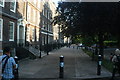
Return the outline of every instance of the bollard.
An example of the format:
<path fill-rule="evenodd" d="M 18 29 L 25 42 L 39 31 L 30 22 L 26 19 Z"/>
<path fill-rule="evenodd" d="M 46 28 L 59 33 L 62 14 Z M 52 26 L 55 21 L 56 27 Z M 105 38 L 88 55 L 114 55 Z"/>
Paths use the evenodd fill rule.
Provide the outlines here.
<path fill-rule="evenodd" d="M 95 51 L 93 49 L 92 54 L 92 61 L 94 61 L 95 57 Z"/>
<path fill-rule="evenodd" d="M 98 59 L 97 66 L 97 75 L 101 75 L 101 69 L 102 59 L 101 55 L 98 55 Z"/>
<path fill-rule="evenodd" d="M 15 80 L 18 80 L 19 76 L 18 71 L 18 57 L 16 56 L 14 57 L 16 64 L 16 69 L 13 70 L 13 72 Z"/>
<path fill-rule="evenodd" d="M 64 78 L 64 56 L 61 55 L 60 58 L 60 66 L 59 64 L 60 67 L 59 78 Z"/>

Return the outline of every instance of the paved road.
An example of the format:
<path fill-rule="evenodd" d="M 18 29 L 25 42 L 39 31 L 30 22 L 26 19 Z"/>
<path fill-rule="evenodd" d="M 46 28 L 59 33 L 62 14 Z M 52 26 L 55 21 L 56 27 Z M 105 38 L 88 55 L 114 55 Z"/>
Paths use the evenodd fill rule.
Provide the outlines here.
<path fill-rule="evenodd" d="M 50 55 L 44 57 L 40 59 L 30 60 L 28 59 L 20 62 L 19 65 L 20 66 L 19 69 L 20 78 L 43 78 L 41 79 L 46 78 L 59 78 L 59 56 L 63 55 L 64 57 L 65 64 L 64 71 L 64 78 L 69 78 L 69 80 L 70 80 L 70 78 L 84 79 L 95 78 L 106 77 L 110 77 L 111 75 L 111 73 L 104 68 L 102 66 L 102 72 L 100 76 L 97 76 L 96 73 L 97 67 L 96 62 L 91 61 L 91 58 L 87 55 L 80 49 L 79 50 L 71 48 L 68 48 L 64 47 L 64 48 L 51 52 Z"/>

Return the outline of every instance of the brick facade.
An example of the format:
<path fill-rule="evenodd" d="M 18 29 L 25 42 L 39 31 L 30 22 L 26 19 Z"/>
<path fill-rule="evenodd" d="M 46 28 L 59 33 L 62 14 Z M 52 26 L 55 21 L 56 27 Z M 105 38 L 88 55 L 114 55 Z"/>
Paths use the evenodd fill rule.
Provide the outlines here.
<path fill-rule="evenodd" d="M 2 34 L 3 36 L 2 42 L 1 40 L 0 42 L 2 45 L 1 47 L 0 45 L 0 49 L 4 48 L 6 46 L 12 46 L 10 47 L 15 48 L 16 47 L 17 35 L 16 36 L 17 30 L 15 29 L 17 29 L 16 25 L 17 27 L 17 15 L 16 11 L 15 13 L 11 11 L 10 10 L 10 2 L 5 2 L 4 5 L 5 3 L 4 7 L 1 7 L 0 5 L 0 16 L 1 14 L 0 18 L 3 19 L 3 30 L 2 28 L 3 32 Z M 9 36 L 10 32 L 10 27 L 9 27 L 10 25 L 10 21 L 14 22 L 14 41 L 10 41 L 9 38 L 10 40 L 10 34 Z"/>

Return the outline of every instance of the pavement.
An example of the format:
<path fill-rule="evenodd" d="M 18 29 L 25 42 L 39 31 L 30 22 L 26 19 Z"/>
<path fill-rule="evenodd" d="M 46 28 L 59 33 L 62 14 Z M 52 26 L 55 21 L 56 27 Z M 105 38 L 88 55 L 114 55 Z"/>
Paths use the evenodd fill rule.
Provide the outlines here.
<path fill-rule="evenodd" d="M 101 75 L 98 76 L 97 73 L 97 63 L 91 60 L 91 58 L 80 49 L 70 48 L 64 47 L 58 50 L 55 50 L 49 53 L 49 55 L 45 56 L 40 59 L 41 58 L 38 58 L 34 60 L 27 59 L 19 62 L 19 77 L 24 80 L 25 79 L 31 79 L 35 78 L 39 80 L 44 80 L 48 79 L 53 80 L 59 80 L 59 58 L 62 54 L 64 57 L 64 63 L 65 61 L 64 70 L 64 79 L 67 80 L 74 80 L 72 79 L 79 80 L 83 79 L 90 80 L 88 79 L 95 80 L 93 79 L 98 80 L 100 80 L 97 78 L 105 78 L 109 77 L 109 78 L 111 77 L 111 73 L 103 67 L 102 68 Z M 108 79 L 103 79 L 106 80 Z"/>

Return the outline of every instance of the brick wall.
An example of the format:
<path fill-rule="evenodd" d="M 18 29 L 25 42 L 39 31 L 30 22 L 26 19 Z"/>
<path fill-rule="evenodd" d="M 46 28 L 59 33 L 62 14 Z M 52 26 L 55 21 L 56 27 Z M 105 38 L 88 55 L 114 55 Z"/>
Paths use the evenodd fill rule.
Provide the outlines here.
<path fill-rule="evenodd" d="M 17 20 L 16 20 L 12 18 L 10 18 L 6 16 L 2 16 L 3 22 L 3 27 L 4 25 L 3 30 L 3 47 L 6 46 L 10 46 L 15 47 L 16 46 L 17 34 Z M 9 26 L 9 21 L 11 21 L 15 23 L 14 31 L 15 29 L 14 34 L 14 41 L 9 41 L 9 29 L 10 31 Z"/>

